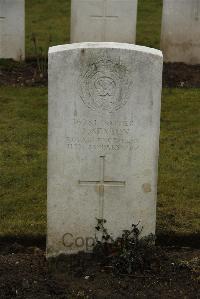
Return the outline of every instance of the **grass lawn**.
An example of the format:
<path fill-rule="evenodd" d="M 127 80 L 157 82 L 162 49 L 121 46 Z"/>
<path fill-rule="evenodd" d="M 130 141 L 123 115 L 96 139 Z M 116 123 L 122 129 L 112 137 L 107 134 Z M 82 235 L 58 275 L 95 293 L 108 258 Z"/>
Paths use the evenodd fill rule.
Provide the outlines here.
<path fill-rule="evenodd" d="M 68 42 L 70 38 L 69 32 L 70 22 L 70 0 L 26 0 L 26 57 L 31 57 L 36 56 L 35 54 L 34 45 L 32 41 L 32 36 L 34 35 L 38 43 L 37 47 L 38 52 L 43 51 L 47 52 L 49 46 L 52 45 L 64 44 Z"/>
<path fill-rule="evenodd" d="M 1 215 L 0 220 L 0 230 L 2 236 L 20 235 L 31 236 L 45 235 L 46 229 L 46 168 L 47 146 L 47 88 L 22 88 L 0 87 L 0 142 L 1 146 L 0 153 L 0 167 L 1 171 L 0 184 Z M 162 103 L 161 129 L 158 198 L 158 209 L 157 232 L 166 233 L 188 234 L 198 232 L 200 225 L 199 177 L 200 159 L 198 155 L 198 134 L 200 116 L 198 111 L 199 105 L 200 90 L 172 89 L 164 89 Z"/>
<path fill-rule="evenodd" d="M 159 171 L 158 192 L 158 213 L 157 228 L 158 232 L 171 232 L 181 234 L 187 234 L 200 232 L 200 179 L 200 160 L 199 151 L 200 141 L 199 137 L 200 119 L 200 107 L 199 103 L 200 95 L 200 89 L 163 89 L 162 105 L 161 124 L 160 149 Z"/>
<path fill-rule="evenodd" d="M 42 51 L 46 53 L 49 46 L 52 45 L 64 44 L 70 41 L 69 27 L 70 29 L 70 0 L 26 0 L 26 56 L 31 57 L 36 56 L 32 39 L 33 34 L 37 41 L 37 49 L 39 53 Z M 162 0 L 138 0 L 137 36 L 137 44 L 143 45 L 151 47 L 159 48 L 160 42 L 161 19 L 162 9 Z"/>
<path fill-rule="evenodd" d="M 46 166 L 47 152 L 46 148 L 47 132 L 47 88 L 1 88 L 0 91 L 0 170 L 0 198 L 1 202 L 0 217 L 0 234 L 4 235 L 41 234 L 45 234 L 46 212 Z"/>
<path fill-rule="evenodd" d="M 142 45 L 159 49 L 160 47 L 160 35 L 161 31 L 162 9 L 162 0 L 138 0 L 138 8 L 137 29 L 137 35 L 136 42 L 138 45 Z"/>

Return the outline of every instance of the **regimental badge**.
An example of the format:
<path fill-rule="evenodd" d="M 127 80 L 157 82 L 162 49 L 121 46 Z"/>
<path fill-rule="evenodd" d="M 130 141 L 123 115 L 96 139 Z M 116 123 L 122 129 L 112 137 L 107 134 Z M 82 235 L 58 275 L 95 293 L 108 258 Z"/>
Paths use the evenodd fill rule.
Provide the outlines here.
<path fill-rule="evenodd" d="M 114 62 L 107 58 L 103 58 L 96 62 L 92 63 L 87 67 L 85 72 L 82 72 L 80 80 L 81 84 L 81 98 L 84 104 L 89 108 L 95 111 L 107 111 L 111 113 L 123 107 L 127 103 L 129 96 L 130 85 L 130 81 L 128 75 L 128 69 L 122 64 L 118 62 Z"/>

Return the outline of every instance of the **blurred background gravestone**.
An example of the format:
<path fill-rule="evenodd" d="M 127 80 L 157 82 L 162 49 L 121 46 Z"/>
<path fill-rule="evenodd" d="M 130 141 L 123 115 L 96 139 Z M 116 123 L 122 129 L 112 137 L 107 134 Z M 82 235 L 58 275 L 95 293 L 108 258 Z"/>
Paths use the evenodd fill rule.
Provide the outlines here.
<path fill-rule="evenodd" d="M 72 0 L 71 9 L 71 42 L 105 42 L 103 41 L 112 42 L 118 42 L 135 43 L 136 33 L 137 9 L 137 0 Z"/>
<path fill-rule="evenodd" d="M 0 0 L 0 58 L 12 58 L 19 61 L 25 59 L 25 35 L 24 37 L 25 31 L 25 7 L 24 0 Z"/>
<path fill-rule="evenodd" d="M 200 64 L 200 0 L 164 0 L 163 3 L 162 31 L 161 38 L 161 48 L 163 52 L 165 62 L 183 62 L 189 64 Z"/>

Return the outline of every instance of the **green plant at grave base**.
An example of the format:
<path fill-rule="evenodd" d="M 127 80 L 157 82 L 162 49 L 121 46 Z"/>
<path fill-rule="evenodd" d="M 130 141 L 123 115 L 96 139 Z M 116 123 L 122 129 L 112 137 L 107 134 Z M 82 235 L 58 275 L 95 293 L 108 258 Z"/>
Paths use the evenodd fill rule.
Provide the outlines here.
<path fill-rule="evenodd" d="M 106 219 L 97 219 L 96 231 L 102 234 L 100 241 L 96 236 L 96 244 L 93 249 L 94 256 L 105 266 L 110 267 L 115 274 L 131 274 L 138 270 L 142 271 L 150 267 L 150 258 L 152 254 L 154 246 L 155 241 L 155 237 L 151 233 L 148 237 L 139 238 L 142 231 L 143 230 L 138 228 L 139 224 L 132 224 L 131 230 L 124 230 L 121 237 L 118 237 L 115 241 L 108 232 L 108 231 L 105 227 Z"/>
<path fill-rule="evenodd" d="M 37 71 L 40 77 L 44 77 L 47 76 L 48 68 L 48 60 L 46 54 L 46 49 L 45 51 L 42 47 L 38 47 L 38 42 L 35 34 L 32 34 L 31 41 L 33 42 L 35 54 L 34 56 L 36 57 L 37 65 Z M 46 48 L 47 50 L 50 46 L 52 39 L 50 35 L 47 43 Z"/>
<path fill-rule="evenodd" d="M 95 227 L 96 231 L 101 232 L 102 234 L 102 239 L 103 241 L 107 241 L 111 240 L 113 243 L 114 241 L 110 235 L 109 235 L 107 230 L 104 226 L 104 224 L 107 222 L 105 221 L 107 220 L 103 219 L 96 218 L 97 222 L 97 226 Z M 98 238 L 96 234 L 95 238 L 98 244 Z"/>

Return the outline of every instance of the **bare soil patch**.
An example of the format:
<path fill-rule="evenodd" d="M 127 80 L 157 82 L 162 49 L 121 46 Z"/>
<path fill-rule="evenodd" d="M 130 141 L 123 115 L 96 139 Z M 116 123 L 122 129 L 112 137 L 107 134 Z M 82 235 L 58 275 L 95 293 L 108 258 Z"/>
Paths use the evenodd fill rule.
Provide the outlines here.
<path fill-rule="evenodd" d="M 37 247 L 24 246 L 17 243 L 10 244 L 2 242 L 0 246 L 0 298 L 24 298 L 28 299 L 43 298 L 148 298 L 199 298 L 200 294 L 200 249 L 169 247 L 157 247 L 151 258 L 149 269 L 142 271 L 138 271 L 131 275 L 114 275 L 110 269 L 101 264 L 83 258 L 76 261 L 70 271 L 65 272 L 66 266 L 61 259 L 58 261 L 56 270 L 50 273 L 45 257 L 44 249 Z"/>
<path fill-rule="evenodd" d="M 0 60 L 0 86 L 22 86 L 20 87 L 27 86 L 31 87 L 40 86 L 47 86 L 47 80 L 48 82 L 47 73 L 47 69 L 45 73 L 42 73 L 38 70 L 37 61 L 33 60 L 27 61 L 28 62 L 19 63 L 12 60 Z"/>
<path fill-rule="evenodd" d="M 38 65 L 36 60 L 30 60 L 26 62 L 22 63 L 18 63 L 11 60 L 0 60 L 0 86 L 9 86 L 7 85 L 16 86 L 47 86 L 47 69 L 44 73 L 40 73 Z M 183 63 L 165 63 L 163 71 L 163 87 L 193 88 L 200 88 L 200 65 L 187 65 Z"/>
<path fill-rule="evenodd" d="M 187 65 L 183 63 L 166 63 L 165 65 L 164 63 L 163 76 L 163 86 L 166 87 L 173 87 L 192 88 L 200 88 L 200 65 Z"/>

